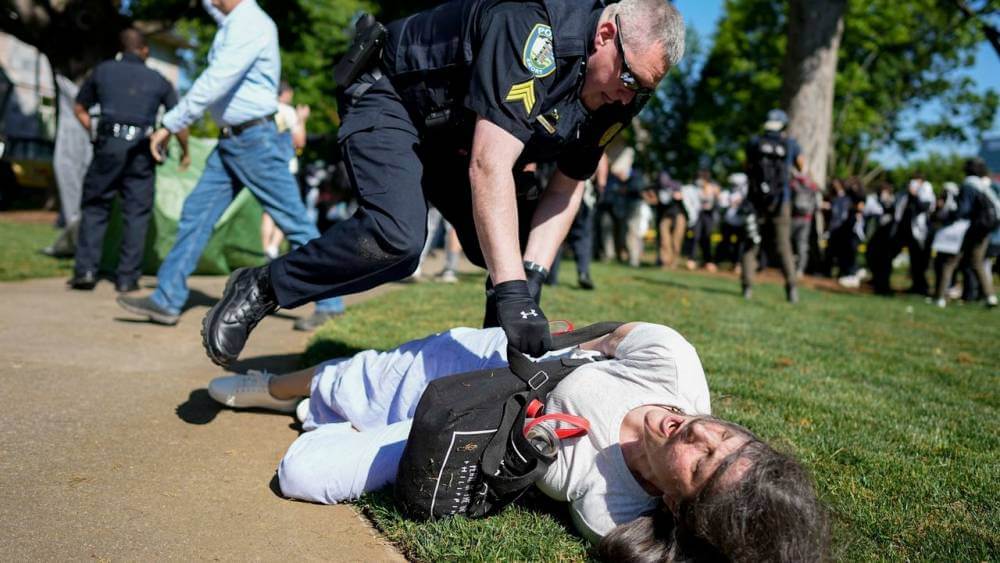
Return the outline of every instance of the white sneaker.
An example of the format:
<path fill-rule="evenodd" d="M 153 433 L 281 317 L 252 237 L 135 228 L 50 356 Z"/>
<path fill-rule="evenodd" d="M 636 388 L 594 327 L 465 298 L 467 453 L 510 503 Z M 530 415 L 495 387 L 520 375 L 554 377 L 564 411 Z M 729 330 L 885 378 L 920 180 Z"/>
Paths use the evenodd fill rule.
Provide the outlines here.
<path fill-rule="evenodd" d="M 212 380 L 209 385 L 208 390 L 211 397 L 218 402 L 231 408 L 261 408 L 290 413 L 295 411 L 299 399 L 280 400 L 273 397 L 269 392 L 268 383 L 273 376 L 265 371 L 250 370 L 247 374 L 219 377 Z"/>
<path fill-rule="evenodd" d="M 300 423 L 304 423 L 305 420 L 309 413 L 310 401 L 309 397 L 306 397 L 299 402 L 295 410 L 296 418 Z"/>
<path fill-rule="evenodd" d="M 459 281 L 456 274 L 453 270 L 444 270 L 436 276 L 436 281 L 444 283 L 456 283 Z"/>
<path fill-rule="evenodd" d="M 838 279 L 838 284 L 846 288 L 860 288 L 860 279 L 855 275 L 853 276 L 843 276 Z"/>
<path fill-rule="evenodd" d="M 996 308 L 998 305 L 998 297 L 995 295 L 991 295 L 987 297 L 986 304 L 988 308 Z"/>
<path fill-rule="evenodd" d="M 942 308 L 946 308 L 947 303 L 945 299 L 937 299 L 934 303 L 937 307 Z"/>
<path fill-rule="evenodd" d="M 962 286 L 957 285 L 948 289 L 947 293 L 947 297 L 950 299 L 957 300 L 961 298 L 962 294 Z"/>

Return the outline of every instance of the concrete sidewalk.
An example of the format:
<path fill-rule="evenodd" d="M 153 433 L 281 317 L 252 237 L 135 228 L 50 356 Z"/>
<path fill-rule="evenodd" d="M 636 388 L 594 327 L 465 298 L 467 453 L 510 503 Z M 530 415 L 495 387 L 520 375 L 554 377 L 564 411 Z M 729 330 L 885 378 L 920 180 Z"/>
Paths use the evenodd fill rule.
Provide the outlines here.
<path fill-rule="evenodd" d="M 403 560 L 351 506 L 321 506 L 281 499 L 272 489 L 276 464 L 297 434 L 288 415 L 220 410 L 204 391 L 209 379 L 224 373 L 207 359 L 200 343 L 200 322 L 208 306 L 221 295 L 225 277 L 194 277 L 191 281 L 193 305 L 174 328 L 140 322 L 116 305 L 112 284 L 103 281 L 94 292 L 68 291 L 62 278 L 0 284 L 0 549 L 3 560 L 303 560 L 370 561 Z M 310 306 L 263 321 L 255 331 L 236 370 L 267 368 L 275 372 L 294 367 L 310 335 L 292 330 L 293 317 L 310 313 Z M 347 299 L 349 304 L 371 296 L 364 294 Z M 143 285 L 150 288 L 156 279 L 144 278 Z"/>

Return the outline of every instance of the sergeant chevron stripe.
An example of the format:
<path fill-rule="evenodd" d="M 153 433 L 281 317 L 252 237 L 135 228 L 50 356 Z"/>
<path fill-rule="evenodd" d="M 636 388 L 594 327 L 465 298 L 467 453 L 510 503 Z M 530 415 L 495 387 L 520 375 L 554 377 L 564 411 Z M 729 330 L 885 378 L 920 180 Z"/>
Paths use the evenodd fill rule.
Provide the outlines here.
<path fill-rule="evenodd" d="M 519 84 L 514 84 L 509 91 L 505 99 L 508 102 L 522 102 L 527 115 L 530 115 L 535 102 L 534 83 L 534 78 Z"/>

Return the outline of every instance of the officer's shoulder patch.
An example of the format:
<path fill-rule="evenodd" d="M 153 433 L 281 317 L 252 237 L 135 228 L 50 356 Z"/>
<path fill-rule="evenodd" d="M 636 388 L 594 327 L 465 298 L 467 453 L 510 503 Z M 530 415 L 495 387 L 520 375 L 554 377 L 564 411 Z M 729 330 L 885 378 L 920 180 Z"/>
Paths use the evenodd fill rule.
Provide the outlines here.
<path fill-rule="evenodd" d="M 556 67 L 553 46 L 553 32 L 549 25 L 538 23 L 533 27 L 526 40 L 523 48 L 522 61 L 526 69 L 536 77 L 541 78 L 552 74 Z"/>
<path fill-rule="evenodd" d="M 619 122 L 613 124 L 604 132 L 599 141 L 599 146 L 603 147 L 608 144 L 623 127 L 624 123 Z"/>
<path fill-rule="evenodd" d="M 508 92 L 504 101 L 511 102 L 522 102 L 527 115 L 530 116 L 532 110 L 535 102 L 534 83 L 534 78 L 527 81 L 513 85 Z"/>

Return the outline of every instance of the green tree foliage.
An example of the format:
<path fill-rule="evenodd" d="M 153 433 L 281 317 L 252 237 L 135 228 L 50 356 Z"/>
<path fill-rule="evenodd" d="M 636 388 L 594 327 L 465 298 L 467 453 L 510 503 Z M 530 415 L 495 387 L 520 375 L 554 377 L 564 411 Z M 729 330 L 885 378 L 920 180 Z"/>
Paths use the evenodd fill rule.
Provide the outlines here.
<path fill-rule="evenodd" d="M 978 27 L 951 6 L 934 0 L 921 0 L 902 3 L 889 0 L 852 0 L 847 18 L 836 90 L 837 99 L 834 124 L 836 154 L 834 170 L 841 175 L 870 173 L 873 167 L 869 160 L 871 154 L 884 147 L 896 145 L 905 155 L 918 149 L 920 143 L 932 140 L 972 141 L 991 126 L 1000 98 L 996 92 L 976 93 L 974 79 L 957 71 L 974 65 L 975 48 L 984 39 Z M 926 104 L 932 104 L 932 112 L 919 112 Z"/>
<path fill-rule="evenodd" d="M 886 174 L 886 180 L 898 188 L 905 185 L 915 174 L 922 174 L 927 180 L 933 184 L 935 191 L 941 192 L 944 182 L 950 182 L 961 183 L 965 176 L 963 169 L 966 157 L 955 154 L 944 154 L 936 152 L 930 152 L 926 156 L 890 170 Z"/>
<path fill-rule="evenodd" d="M 726 0 L 723 17 L 719 22 L 713 44 L 694 88 L 694 100 L 686 119 L 681 119 L 685 129 L 678 137 L 680 159 L 673 165 L 681 178 L 692 178 L 701 162 L 710 162 L 713 171 L 719 178 L 726 172 L 742 168 L 745 144 L 749 136 L 759 131 L 766 111 L 779 105 L 782 84 L 781 67 L 785 44 L 785 2 L 765 0 Z"/>
<path fill-rule="evenodd" d="M 680 64 L 667 75 L 639 117 L 642 128 L 651 133 L 646 143 L 647 149 L 636 154 L 641 168 L 651 171 L 666 170 L 674 177 L 680 178 L 690 171 L 684 164 L 696 160 L 699 154 L 688 145 L 688 118 L 695 103 L 695 90 L 697 86 L 699 65 L 704 52 L 701 39 L 694 27 L 688 27 L 686 39 L 686 54 Z"/>
<path fill-rule="evenodd" d="M 974 65 L 974 52 L 983 35 L 976 22 L 965 17 L 948 2 L 918 0 L 902 3 L 889 0 L 850 0 L 839 58 L 835 100 L 831 174 L 836 175 L 871 175 L 879 168 L 870 155 L 885 147 L 898 147 L 905 155 L 919 148 L 919 143 L 931 140 L 972 141 L 990 127 L 1000 102 L 997 92 L 976 93 L 974 81 L 961 71 Z M 695 101 L 687 115 L 671 120 L 670 131 L 654 130 L 653 137 L 684 139 L 676 160 L 669 163 L 682 174 L 693 174 L 700 157 L 710 159 L 717 174 L 741 168 L 746 139 L 760 130 L 767 109 L 779 106 L 782 80 L 781 65 L 786 43 L 786 4 L 778 0 L 728 0 L 695 89 Z"/>
<path fill-rule="evenodd" d="M 404 3 L 400 1 L 374 2 L 367 0 L 258 0 L 259 5 L 272 17 L 278 27 L 282 58 L 282 78 L 290 83 L 295 90 L 295 103 L 308 104 L 313 111 L 309 124 L 310 134 L 332 133 L 339 124 L 332 71 L 333 66 L 349 45 L 352 23 L 362 12 L 372 12 L 385 22 L 420 10 L 436 3 L 425 0 Z M 193 79 L 206 67 L 208 51 L 217 28 L 214 21 L 202 9 L 198 1 L 195 6 L 184 0 L 140 0 L 132 3 L 132 13 L 137 17 L 177 21 L 175 31 L 190 39 L 195 47 L 186 57 L 187 63 L 186 73 Z M 207 117 L 192 129 L 196 134 L 214 136 L 216 128 Z"/>

